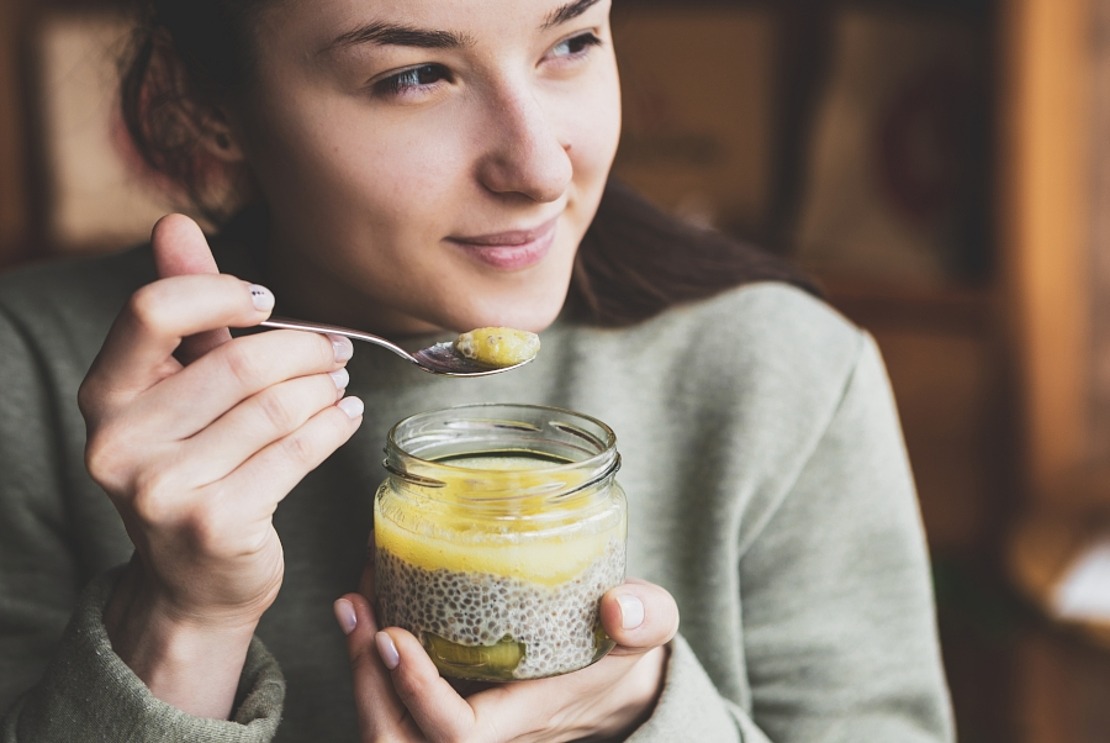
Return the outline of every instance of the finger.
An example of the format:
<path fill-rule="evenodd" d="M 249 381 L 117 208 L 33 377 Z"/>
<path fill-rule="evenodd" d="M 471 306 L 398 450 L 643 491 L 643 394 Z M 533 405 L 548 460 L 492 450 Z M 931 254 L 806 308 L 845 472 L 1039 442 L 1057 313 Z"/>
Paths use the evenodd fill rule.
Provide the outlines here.
<path fill-rule="evenodd" d="M 269 315 L 268 300 L 256 305 L 251 286 L 234 277 L 225 275 L 191 275 L 159 280 L 137 290 L 114 322 L 90 372 L 89 394 L 108 399 L 121 395 L 134 395 L 145 390 L 181 368 L 172 355 L 184 337 L 219 327 L 247 327 L 255 325 Z"/>
<path fill-rule="evenodd" d="M 182 214 L 170 214 L 159 220 L 153 228 L 151 241 L 157 273 L 162 278 L 192 274 L 219 274 L 219 269 L 203 232 L 196 222 Z M 189 363 L 215 347 L 231 339 L 229 330 L 224 327 L 202 332 L 183 339 L 175 354 L 182 363 Z"/>
<path fill-rule="evenodd" d="M 228 556 L 240 556 L 245 534 L 261 534 L 257 527 L 268 533 L 272 528 L 272 517 L 279 504 L 300 480 L 350 438 L 361 422 L 362 401 L 355 398 L 345 398 L 338 403 L 315 415 L 296 431 L 264 448 L 222 480 L 202 485 L 189 479 L 191 471 L 180 463 L 181 455 L 176 455 L 152 474 L 147 474 L 137 496 L 133 500 L 133 510 L 142 511 L 147 525 L 191 526 L 212 553 L 224 554 L 217 546 L 229 546 Z"/>
<path fill-rule="evenodd" d="M 375 640 L 379 628 L 369 603 L 362 595 L 351 593 L 335 601 L 334 609 L 340 628 L 347 636 L 347 643 L 352 672 L 354 698 L 362 740 L 401 740 L 403 731 L 413 731 L 413 722 L 394 691 L 388 670 L 381 660 Z"/>
<path fill-rule="evenodd" d="M 475 718 L 474 710 L 442 676 L 421 644 L 411 633 L 395 627 L 380 630 L 375 636 L 375 645 L 381 662 L 389 671 L 395 693 L 412 718 L 416 726 L 431 740 L 474 740 Z"/>
<path fill-rule="evenodd" d="M 612 652 L 616 654 L 639 654 L 668 643 L 677 634 L 679 623 L 679 612 L 673 596 L 661 587 L 638 579 L 632 579 L 608 592 L 601 599 L 600 614 L 603 627 L 607 633 L 618 645 Z"/>
<path fill-rule="evenodd" d="M 269 331 L 238 338 L 212 351 L 179 373 L 167 378 L 137 401 L 128 413 L 134 420 L 132 426 L 136 436 L 155 436 L 177 440 L 195 435 L 241 404 L 275 385 L 304 376 L 330 373 L 343 367 L 354 352 L 349 339 L 295 331 Z M 268 428 L 264 435 L 272 438 Z M 262 405 L 272 398 L 263 398 Z"/>
<path fill-rule="evenodd" d="M 236 469 L 251 456 L 269 444 L 296 431 L 312 417 L 338 401 L 349 380 L 347 369 L 341 368 L 333 372 L 300 377 L 266 388 L 239 404 L 187 441 L 187 460 L 192 463 L 189 480 L 201 484 L 206 484 L 223 478 Z"/>
<path fill-rule="evenodd" d="M 266 446 L 221 481 L 216 491 L 234 494 L 234 497 L 220 499 L 233 513 L 228 514 L 227 523 L 235 523 L 236 519 L 248 520 L 259 515 L 270 516 L 280 502 L 306 474 L 317 467 L 352 436 L 362 422 L 363 404 L 358 397 L 345 397 L 311 418 L 303 425 L 288 435 Z"/>
<path fill-rule="evenodd" d="M 431 739 L 458 739 L 459 725 L 465 730 L 473 729 L 475 717 L 467 702 L 461 698 L 455 686 L 441 677 L 438 671 L 419 642 L 410 633 L 395 628 L 374 633 L 373 639 L 380 669 L 393 671 L 392 676 L 386 676 L 391 690 L 391 695 L 406 712 L 412 722 Z M 373 600 L 376 550 L 374 535 L 371 530 L 368 540 L 366 564 L 360 581 L 359 598 L 367 604 Z M 443 696 L 440 701 L 423 699 L 418 687 L 425 683 Z M 401 697 L 402 689 L 397 687 L 400 682 L 412 702 L 412 707 L 408 706 Z M 401 669 L 403 648 L 405 655 L 405 668 Z M 454 737 L 444 735 L 449 729 Z"/>

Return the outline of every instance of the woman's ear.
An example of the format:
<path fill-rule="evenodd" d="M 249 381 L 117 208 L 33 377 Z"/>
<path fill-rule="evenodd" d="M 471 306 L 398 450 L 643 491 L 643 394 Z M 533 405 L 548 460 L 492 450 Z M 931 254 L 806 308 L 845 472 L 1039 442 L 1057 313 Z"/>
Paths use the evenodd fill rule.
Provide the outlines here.
<path fill-rule="evenodd" d="M 198 96 L 196 87 L 190 79 L 169 35 L 163 30 L 158 30 L 153 37 L 147 84 L 152 85 L 154 94 L 147 97 L 155 100 L 162 98 L 167 109 L 166 114 L 176 119 L 178 130 L 186 133 L 209 155 L 224 163 L 237 163 L 245 158 L 226 111 L 217 104 Z"/>
<path fill-rule="evenodd" d="M 245 158 L 237 136 L 231 126 L 225 113 L 221 110 L 216 109 L 208 112 L 199 117 L 199 121 L 194 118 L 201 144 L 209 154 L 221 161 L 229 163 L 240 162 Z"/>

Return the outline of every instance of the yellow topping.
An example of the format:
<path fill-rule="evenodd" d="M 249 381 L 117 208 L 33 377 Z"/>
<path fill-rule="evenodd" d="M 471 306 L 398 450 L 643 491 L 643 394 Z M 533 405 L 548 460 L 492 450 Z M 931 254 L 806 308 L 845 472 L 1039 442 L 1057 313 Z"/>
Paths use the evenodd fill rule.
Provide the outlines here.
<path fill-rule="evenodd" d="M 619 538 L 621 531 L 615 527 L 609 532 L 568 535 L 552 539 L 469 543 L 443 539 L 430 539 L 426 536 L 408 531 L 396 523 L 379 516 L 375 529 L 375 537 L 378 548 L 387 551 L 400 560 L 427 570 L 446 569 L 456 572 L 498 575 L 551 586 L 564 583 L 589 568 L 592 563 L 606 555 L 610 540 Z"/>
<path fill-rule="evenodd" d="M 376 506 L 375 519 L 375 538 L 378 547 L 411 564 L 429 570 L 443 568 L 459 572 L 478 572 L 505 576 L 548 585 L 560 584 L 583 572 L 595 561 L 606 555 L 611 540 L 619 540 L 625 527 L 622 520 L 614 518 L 603 524 L 577 520 L 571 503 L 548 501 L 542 487 L 552 475 L 539 469 L 552 466 L 552 462 L 524 457 L 492 457 L 465 460 L 465 468 L 491 470 L 482 477 L 504 478 L 505 490 L 496 496 L 503 497 L 518 489 L 541 494 L 496 501 L 497 531 L 491 534 L 489 525 L 476 528 L 469 510 L 451 502 L 453 498 L 481 506 L 486 493 L 470 489 L 461 469 L 459 478 L 444 478 L 447 487 L 436 489 L 434 501 L 423 502 L 417 508 L 384 512 Z M 552 512 L 565 511 L 574 524 L 560 518 L 555 534 L 543 534 L 544 523 L 515 516 L 532 516 L 542 511 Z M 557 480 L 565 487 L 567 472 L 562 472 Z"/>
<path fill-rule="evenodd" d="M 455 342 L 456 349 L 464 356 L 485 365 L 498 368 L 512 366 L 529 361 L 537 355 L 541 346 L 539 336 L 531 332 L 502 327 L 484 327 L 460 334 Z"/>

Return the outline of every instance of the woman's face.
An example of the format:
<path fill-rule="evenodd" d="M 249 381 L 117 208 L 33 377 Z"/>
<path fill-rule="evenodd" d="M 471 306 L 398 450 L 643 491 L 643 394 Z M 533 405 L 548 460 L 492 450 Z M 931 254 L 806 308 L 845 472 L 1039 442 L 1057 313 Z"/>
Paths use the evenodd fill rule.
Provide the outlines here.
<path fill-rule="evenodd" d="M 277 3 L 263 13 L 255 33 L 258 62 L 257 83 L 246 99 L 229 107 L 234 130 L 273 214 L 272 279 L 284 308 L 394 334 L 503 325 L 538 331 L 550 324 L 564 303 L 576 249 L 595 212 L 617 147 L 620 124 L 619 90 L 608 19 L 611 0 L 316 0 Z"/>

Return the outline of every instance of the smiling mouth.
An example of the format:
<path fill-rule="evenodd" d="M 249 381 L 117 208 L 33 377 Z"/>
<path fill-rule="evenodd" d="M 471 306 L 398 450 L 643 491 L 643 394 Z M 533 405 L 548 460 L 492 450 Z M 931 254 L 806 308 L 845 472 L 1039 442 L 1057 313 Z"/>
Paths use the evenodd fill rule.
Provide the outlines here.
<path fill-rule="evenodd" d="M 516 270 L 529 267 L 541 261 L 552 246 L 557 229 L 558 216 L 534 229 L 509 231 L 476 236 L 450 237 L 448 241 L 485 265 L 502 270 Z"/>

